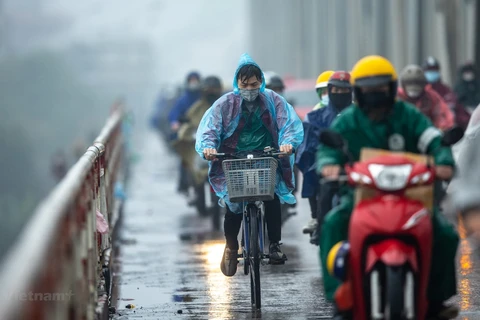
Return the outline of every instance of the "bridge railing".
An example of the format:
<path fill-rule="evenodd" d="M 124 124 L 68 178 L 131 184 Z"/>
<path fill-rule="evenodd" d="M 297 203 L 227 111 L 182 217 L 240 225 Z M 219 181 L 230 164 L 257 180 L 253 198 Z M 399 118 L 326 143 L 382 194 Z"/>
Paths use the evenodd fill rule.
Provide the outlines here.
<path fill-rule="evenodd" d="M 29 319 L 44 320 L 59 319 L 96 319 L 108 316 L 108 301 L 106 297 L 109 291 L 110 281 L 104 255 L 109 253 L 112 242 L 111 236 L 117 219 L 114 213 L 114 186 L 117 180 L 121 179 L 124 145 L 124 139 L 122 132 L 124 113 L 121 106 L 116 106 L 95 142 L 69 171 L 65 177 L 38 207 L 0 266 L 0 319 Z M 109 231 L 98 229 L 103 219 L 108 223 Z"/>

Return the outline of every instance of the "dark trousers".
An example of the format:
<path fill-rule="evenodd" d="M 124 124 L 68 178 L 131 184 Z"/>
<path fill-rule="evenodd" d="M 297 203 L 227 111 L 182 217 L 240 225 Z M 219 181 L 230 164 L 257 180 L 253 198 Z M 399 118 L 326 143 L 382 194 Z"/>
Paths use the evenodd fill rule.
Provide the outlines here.
<path fill-rule="evenodd" d="M 318 194 L 317 214 L 316 218 L 317 218 L 319 229 L 323 222 L 324 218 L 331 209 L 332 209 L 334 201 L 335 196 L 339 193 L 339 183 L 335 181 L 331 181 L 333 182 L 328 182 L 321 184 Z"/>
<path fill-rule="evenodd" d="M 317 215 L 318 209 L 318 205 L 317 205 L 319 201 L 318 197 L 318 193 L 317 195 L 308 198 L 309 203 L 311 211 L 311 218 L 313 219 L 317 219 L 318 213 Z"/>
<path fill-rule="evenodd" d="M 270 242 L 279 242 L 281 239 L 281 208 L 279 199 L 276 195 L 274 200 L 264 202 L 265 206 L 265 220 L 268 232 L 268 237 Z M 224 229 L 227 246 L 231 249 L 238 250 L 239 246 L 237 238 L 240 230 L 243 218 L 243 214 L 235 214 L 227 206 L 227 210 L 224 221 Z"/>

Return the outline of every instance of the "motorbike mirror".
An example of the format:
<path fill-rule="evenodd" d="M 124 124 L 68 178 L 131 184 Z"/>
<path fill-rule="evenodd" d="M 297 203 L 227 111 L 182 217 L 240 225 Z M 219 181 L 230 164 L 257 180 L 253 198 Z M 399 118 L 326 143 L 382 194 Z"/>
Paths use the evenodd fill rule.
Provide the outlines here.
<path fill-rule="evenodd" d="M 337 149 L 341 149 L 345 147 L 345 142 L 342 136 L 338 133 L 334 131 L 328 129 L 321 132 L 319 139 L 321 143 L 333 148 Z"/>
<path fill-rule="evenodd" d="M 444 132 L 443 136 L 441 141 L 443 146 L 451 146 L 455 144 L 461 140 L 463 138 L 464 134 L 464 130 L 461 128 L 457 126 L 454 127 Z"/>

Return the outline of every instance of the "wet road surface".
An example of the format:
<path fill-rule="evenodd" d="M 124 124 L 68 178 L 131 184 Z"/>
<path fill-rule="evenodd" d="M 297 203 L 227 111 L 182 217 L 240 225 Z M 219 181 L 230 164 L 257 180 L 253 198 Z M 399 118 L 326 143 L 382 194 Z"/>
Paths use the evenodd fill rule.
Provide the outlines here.
<path fill-rule="evenodd" d="M 196 214 L 194 208 L 188 207 L 186 199 L 176 193 L 177 159 L 166 154 L 167 150 L 154 133 L 148 133 L 138 151 L 142 159 L 133 169 L 119 237 L 120 247 L 115 266 L 115 293 L 111 304 L 116 304 L 117 312 L 113 315 L 113 319 L 283 319 L 328 319 L 331 315 L 331 305 L 325 302 L 322 291 L 317 247 L 308 244 L 308 238 L 300 231 L 309 218 L 309 209 L 307 201 L 300 201 L 297 207 L 298 214 L 287 221 L 283 229 L 283 248 L 289 259 L 284 266 L 263 266 L 261 270 L 262 296 L 262 311 L 253 311 L 250 304 L 250 289 L 249 276 L 245 276 L 240 266 L 235 277 L 227 278 L 221 272 L 219 266 L 224 247 L 223 233 L 212 233 L 211 221 Z M 479 263 L 473 257 L 471 247 L 465 239 L 459 249 L 459 277 L 458 282 L 459 296 L 454 299 L 463 310 L 459 319 L 480 319 Z M 134 309 L 125 308 L 133 303 Z"/>

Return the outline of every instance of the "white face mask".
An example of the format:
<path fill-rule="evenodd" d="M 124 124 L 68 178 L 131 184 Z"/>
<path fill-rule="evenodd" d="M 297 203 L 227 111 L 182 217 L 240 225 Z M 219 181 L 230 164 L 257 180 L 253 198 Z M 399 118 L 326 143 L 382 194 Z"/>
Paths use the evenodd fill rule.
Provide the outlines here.
<path fill-rule="evenodd" d="M 324 95 L 322 95 L 321 102 L 324 106 L 327 106 L 329 102 L 329 98 L 328 93 Z"/>
<path fill-rule="evenodd" d="M 423 92 L 424 89 L 420 86 L 416 85 L 407 85 L 409 86 L 405 86 L 405 92 L 408 97 L 414 99 L 420 97 Z"/>
<path fill-rule="evenodd" d="M 472 72 L 465 72 L 467 73 L 463 73 L 463 79 L 466 81 L 472 81 L 475 77 L 474 73 Z"/>

